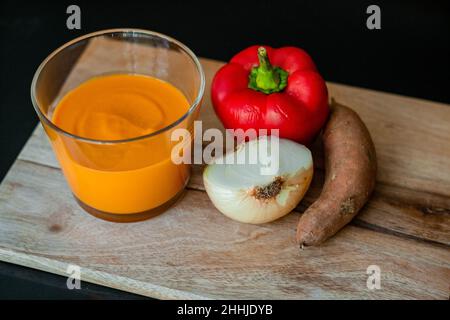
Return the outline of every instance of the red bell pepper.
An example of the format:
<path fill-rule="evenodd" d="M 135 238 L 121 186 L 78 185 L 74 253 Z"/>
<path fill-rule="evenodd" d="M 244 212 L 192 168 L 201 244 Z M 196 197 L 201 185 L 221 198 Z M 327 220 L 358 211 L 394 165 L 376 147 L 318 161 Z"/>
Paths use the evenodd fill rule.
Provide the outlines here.
<path fill-rule="evenodd" d="M 294 47 L 284 47 L 277 49 L 266 46 L 251 46 L 234 56 L 229 63 L 222 67 L 216 74 L 212 83 L 211 97 L 216 113 L 227 129 L 279 129 L 280 137 L 306 144 L 311 142 L 324 124 L 329 113 L 327 88 L 324 81 L 317 71 L 314 63 L 308 54 L 301 49 Z"/>

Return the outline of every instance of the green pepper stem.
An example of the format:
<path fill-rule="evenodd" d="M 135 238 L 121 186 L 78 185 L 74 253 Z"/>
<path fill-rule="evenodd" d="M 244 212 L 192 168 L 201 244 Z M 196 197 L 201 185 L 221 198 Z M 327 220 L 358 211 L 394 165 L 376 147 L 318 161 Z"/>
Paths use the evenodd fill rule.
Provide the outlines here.
<path fill-rule="evenodd" d="M 267 50 L 263 47 L 259 47 L 258 50 L 258 54 L 259 66 L 262 70 L 267 71 L 268 71 L 272 70 L 272 66 L 270 62 L 267 54 Z"/>
<path fill-rule="evenodd" d="M 249 82 L 248 87 L 261 92 L 268 94 L 281 91 L 286 87 L 288 74 L 286 71 L 278 67 L 273 67 L 270 62 L 268 57 L 267 50 L 263 47 L 259 47 L 257 54 L 258 54 L 259 66 L 253 68 L 249 76 Z"/>

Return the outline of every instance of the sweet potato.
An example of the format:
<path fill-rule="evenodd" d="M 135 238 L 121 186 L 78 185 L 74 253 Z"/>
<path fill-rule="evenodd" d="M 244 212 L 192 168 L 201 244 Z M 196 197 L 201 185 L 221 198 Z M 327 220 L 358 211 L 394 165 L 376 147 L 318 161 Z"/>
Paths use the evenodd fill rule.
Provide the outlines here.
<path fill-rule="evenodd" d="M 322 192 L 319 197 L 303 214 L 298 223 L 296 239 L 301 246 L 318 245 L 332 236 L 352 220 L 370 197 L 375 185 L 377 166 L 375 149 L 369 133 L 365 125 L 358 115 L 351 109 L 332 100 L 330 116 L 323 132 L 323 142 L 325 161 L 325 180 Z"/>

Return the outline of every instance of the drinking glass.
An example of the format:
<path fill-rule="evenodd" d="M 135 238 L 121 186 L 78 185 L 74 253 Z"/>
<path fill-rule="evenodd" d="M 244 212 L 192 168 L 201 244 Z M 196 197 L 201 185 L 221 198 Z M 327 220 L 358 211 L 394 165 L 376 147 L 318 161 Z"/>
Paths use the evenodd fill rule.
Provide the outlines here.
<path fill-rule="evenodd" d="M 49 139 L 67 182 L 76 200 L 86 211 L 95 216 L 107 220 L 121 222 L 139 221 L 156 215 L 166 210 L 181 196 L 190 176 L 190 164 L 175 164 L 171 159 L 172 148 L 178 143 L 170 138 L 175 129 L 186 129 L 193 134 L 193 124 L 198 115 L 205 86 L 205 76 L 199 61 L 192 51 L 177 40 L 155 32 L 137 29 L 111 29 L 91 33 L 68 42 L 49 55 L 38 68 L 32 81 L 31 90 L 31 99 L 43 127 Z M 92 78 L 109 74 L 134 74 L 150 76 L 167 82 L 179 89 L 186 97 L 190 105 L 188 111 L 176 121 L 157 131 L 146 135 L 123 140 L 99 140 L 78 136 L 59 127 L 52 121 L 53 112 L 64 95 L 84 82 Z"/>

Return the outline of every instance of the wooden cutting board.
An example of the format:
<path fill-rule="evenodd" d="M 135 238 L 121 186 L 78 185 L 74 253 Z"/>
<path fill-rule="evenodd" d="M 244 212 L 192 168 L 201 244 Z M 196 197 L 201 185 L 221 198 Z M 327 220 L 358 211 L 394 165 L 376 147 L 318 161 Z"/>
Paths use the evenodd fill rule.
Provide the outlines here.
<path fill-rule="evenodd" d="M 55 159 L 48 141 L 39 124 L 0 186 L 0 260 L 22 265 L 66 276 L 67 265 L 72 264 L 81 266 L 81 280 L 157 298 L 168 299 L 206 299 L 210 298 L 253 299 L 346 299 L 361 298 L 390 299 L 449 299 L 450 287 L 450 106 L 442 104 L 342 85 L 328 83 L 330 95 L 338 101 L 355 109 L 366 123 L 375 143 L 379 162 L 377 185 L 372 199 L 354 221 L 322 246 L 299 249 L 294 240 L 296 226 L 299 216 L 317 197 L 321 189 L 323 173 L 320 159 L 315 163 L 316 171 L 313 183 L 305 198 L 294 212 L 273 223 L 261 225 L 242 224 L 228 219 L 215 209 L 204 190 L 200 166 L 193 166 L 193 174 L 184 197 L 164 214 L 143 222 L 120 224 L 99 220 L 84 212 L 74 200 Z M 209 88 L 213 75 L 224 63 L 201 58 L 207 80 L 207 89 L 200 117 L 204 128 L 217 127 L 223 129 L 211 107 Z M 377 264 L 381 271 L 381 288 L 373 290 L 367 288 L 367 267 Z"/>

